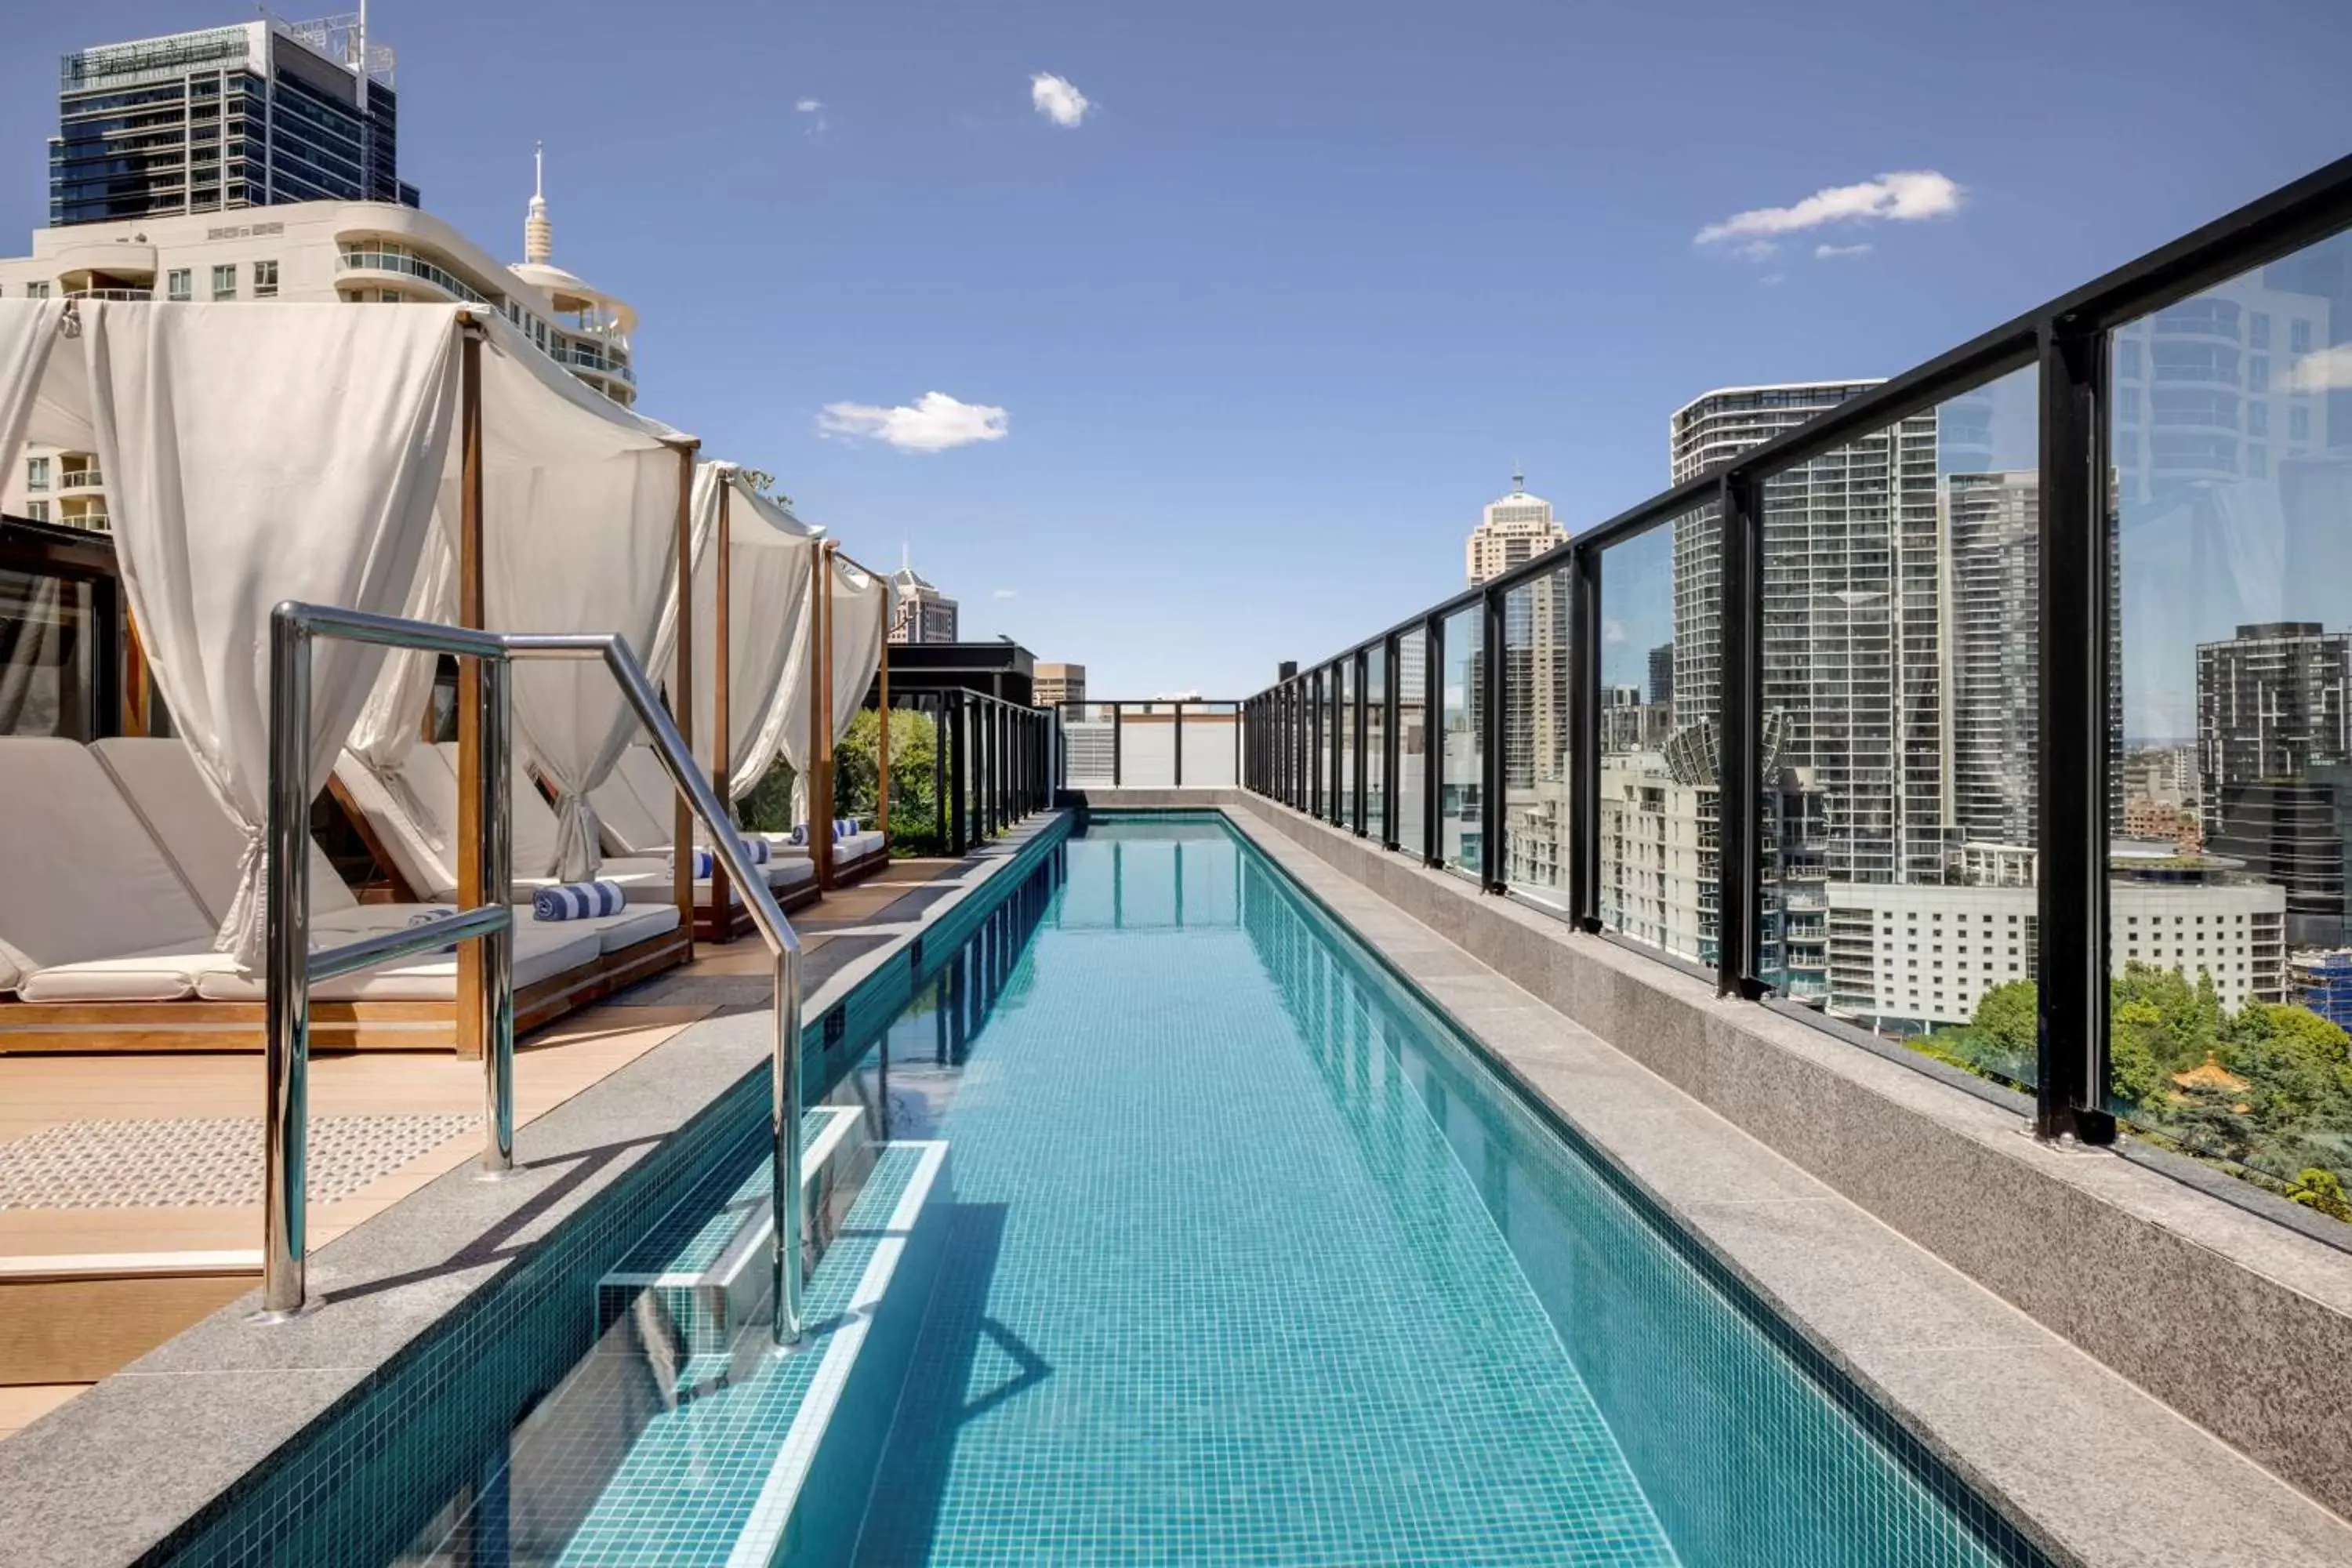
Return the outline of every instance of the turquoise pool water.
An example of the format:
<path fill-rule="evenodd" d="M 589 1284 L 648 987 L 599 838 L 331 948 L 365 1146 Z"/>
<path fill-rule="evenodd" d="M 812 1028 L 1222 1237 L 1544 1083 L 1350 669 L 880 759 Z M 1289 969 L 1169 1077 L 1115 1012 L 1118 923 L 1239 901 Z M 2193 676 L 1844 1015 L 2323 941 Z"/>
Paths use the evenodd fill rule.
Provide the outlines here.
<path fill-rule="evenodd" d="M 1681 1564 L 1687 1568 L 1964 1568 L 2042 1560 L 1597 1155 L 1496 1079 L 1472 1047 L 1218 818 L 1096 818 L 948 914 L 933 950 L 880 972 L 806 1037 L 804 1146 L 827 1243 L 808 1288 L 808 1341 L 792 1355 L 768 1354 L 764 1079 L 747 1080 L 698 1155 L 658 1190 L 596 1217 L 568 1263 L 517 1283 L 517 1302 L 462 1323 L 438 1401 L 362 1405 L 328 1491 L 300 1486 L 299 1467 L 216 1531 L 205 1561 L 300 1560 L 305 1540 L 362 1562 L 355 1530 L 395 1531 L 409 1568 L 752 1568 L 758 1564 Z"/>
<path fill-rule="evenodd" d="M 878 1109 L 889 1138 L 945 1141 L 956 1173 L 939 1278 L 883 1452 L 856 1556 L 869 1564 L 1030 1563 L 1835 1564 L 1878 1568 L 2033 1561 L 2018 1539 L 1722 1278 L 1490 1076 L 1470 1049 L 1217 819 L 1096 819 L 1055 853 L 1010 931 L 1000 925 L 910 1001 L 856 1069 L 855 1099 Z"/>

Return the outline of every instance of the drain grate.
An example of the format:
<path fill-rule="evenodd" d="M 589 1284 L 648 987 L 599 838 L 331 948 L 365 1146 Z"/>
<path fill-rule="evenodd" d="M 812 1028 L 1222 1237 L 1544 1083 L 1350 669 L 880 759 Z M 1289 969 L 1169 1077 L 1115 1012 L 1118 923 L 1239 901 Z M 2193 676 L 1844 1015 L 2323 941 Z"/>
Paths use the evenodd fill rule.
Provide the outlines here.
<path fill-rule="evenodd" d="M 222 1206 L 261 1204 L 263 1197 L 262 1122 L 258 1118 L 104 1120 L 66 1124 L 0 1144 L 0 1209 Z M 319 1204 L 346 1197 L 479 1123 L 473 1114 L 442 1113 L 313 1118 L 309 1126 L 307 1184 L 310 1200 Z"/>

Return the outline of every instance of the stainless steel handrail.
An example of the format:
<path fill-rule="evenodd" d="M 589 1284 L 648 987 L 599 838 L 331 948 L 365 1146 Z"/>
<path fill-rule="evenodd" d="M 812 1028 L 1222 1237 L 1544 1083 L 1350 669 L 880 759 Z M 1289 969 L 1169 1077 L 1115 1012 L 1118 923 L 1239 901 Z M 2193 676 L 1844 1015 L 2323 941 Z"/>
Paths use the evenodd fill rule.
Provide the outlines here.
<path fill-rule="evenodd" d="M 793 1344 L 802 1335 L 803 1215 L 801 1194 L 800 944 L 787 919 L 625 639 L 614 634 L 499 634 L 289 601 L 272 613 L 266 939 L 266 1231 L 263 1318 L 290 1318 L 304 1307 L 309 989 L 311 984 L 394 959 L 474 940 L 484 942 L 485 1173 L 496 1175 L 511 1168 L 513 1124 L 511 837 L 509 818 L 510 690 L 508 666 L 515 658 L 602 659 L 651 737 L 656 754 L 701 824 L 773 957 L 774 1022 L 772 1104 L 774 1329 L 777 1344 Z M 475 658 L 482 661 L 482 880 L 499 900 L 442 920 L 315 952 L 309 950 L 310 647 L 319 637 Z"/>

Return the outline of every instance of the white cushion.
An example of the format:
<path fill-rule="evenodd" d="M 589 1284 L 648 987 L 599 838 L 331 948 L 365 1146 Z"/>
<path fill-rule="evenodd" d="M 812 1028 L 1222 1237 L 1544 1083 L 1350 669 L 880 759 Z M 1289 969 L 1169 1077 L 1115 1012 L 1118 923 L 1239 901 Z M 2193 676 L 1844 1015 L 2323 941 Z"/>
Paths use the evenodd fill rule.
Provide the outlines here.
<path fill-rule="evenodd" d="M 590 801 L 599 816 L 604 847 L 614 854 L 644 854 L 666 850 L 672 835 L 669 826 L 656 822 L 617 772 L 590 793 Z"/>
<path fill-rule="evenodd" d="M 30 973 L 37 966 L 5 941 L 0 939 L 0 994 L 12 993 L 24 976 Z"/>
<path fill-rule="evenodd" d="M 178 868 L 216 925 L 226 920 L 236 886 L 244 837 L 204 781 L 184 742 L 177 738 L 121 738 L 96 741 L 89 748 L 119 785 L 123 795 Z M 313 915 L 355 907 L 356 900 L 314 842 L 310 846 L 310 908 Z"/>
<path fill-rule="evenodd" d="M 573 929 L 593 929 L 599 937 L 602 952 L 610 954 L 677 929 L 680 918 L 675 903 L 631 903 L 621 914 L 559 923 Z"/>
<path fill-rule="evenodd" d="M 156 952 L 173 943 L 196 952 L 208 949 L 217 930 L 95 757 L 77 742 L 51 737 L 0 737 L 0 935 L 16 953 L 18 971 Z"/>
<path fill-rule="evenodd" d="M 324 982 L 311 987 L 312 999 L 346 1001 L 451 1000 L 456 994 L 457 954 L 444 953 L 425 955 Z M 512 982 L 517 988 L 596 963 L 603 950 L 599 933 L 587 922 L 540 922 L 522 919 L 515 926 L 512 953 Z M 205 973 L 196 979 L 196 994 L 211 1001 L 252 1001 L 263 999 L 264 990 L 259 975 L 240 974 L 232 968 Z"/>
<path fill-rule="evenodd" d="M 421 815 L 404 808 L 387 783 L 350 752 L 340 753 L 333 773 L 354 806 L 361 812 L 403 880 L 423 897 L 445 900 L 454 896 L 457 881 L 454 834 L 456 783 L 435 749 L 420 745 L 411 751 L 396 772 L 406 793 L 423 808 Z"/>

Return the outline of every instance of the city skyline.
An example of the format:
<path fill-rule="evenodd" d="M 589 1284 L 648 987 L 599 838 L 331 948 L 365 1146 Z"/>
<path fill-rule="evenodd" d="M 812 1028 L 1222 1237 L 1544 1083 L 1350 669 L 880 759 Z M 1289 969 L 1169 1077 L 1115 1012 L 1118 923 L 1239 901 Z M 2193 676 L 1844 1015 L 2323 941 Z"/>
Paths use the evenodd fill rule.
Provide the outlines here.
<path fill-rule="evenodd" d="M 534 144 L 545 142 L 563 262 L 644 310 L 643 374 L 667 419 L 780 477 L 805 518 L 846 537 L 910 537 L 929 573 L 963 595 L 968 634 L 1084 651 L 1103 690 L 1255 690 L 1281 658 L 1317 659 L 1454 581 L 1465 514 L 1519 460 L 1577 530 L 1656 489 L 1658 432 L 1670 410 L 1710 385 L 1890 374 L 2291 177 L 2340 139 L 2312 6 L 2267 8 L 2185 52 L 2177 40 L 2204 13 L 2171 4 L 1923 13 L 1896 37 L 1859 3 L 1818 8 L 1802 32 L 1819 47 L 1771 57 L 1819 123 L 1797 140 L 1740 136 L 1756 48 L 1780 34 L 1748 6 L 1599 14 L 1515 4 L 1425 17 L 1309 0 L 1276 27 L 1261 9 L 1214 0 L 1143 39 L 1063 0 L 992 19 L 946 11 L 912 30 L 881 14 L 717 5 L 698 19 L 726 48 L 644 51 L 639 20 L 610 0 L 482 8 L 411 0 L 375 19 L 399 48 L 400 172 L 434 214 L 510 261 Z M 0 96 L 0 215 L 14 250 L 46 218 L 56 58 L 89 44 L 242 21 L 251 14 L 190 0 L 129 0 L 103 16 L 37 7 L 16 20 L 13 93 Z M 1702 229 L 1903 170 L 1940 170 L 1961 193 L 1946 216 L 1790 231 L 1773 262 L 1749 262 Z M 828 405 L 920 414 L 935 392 L 968 431 L 1005 433 L 929 452 L 818 426 Z M 556 73 L 517 69 L 558 37 L 629 61 L 630 89 L 665 112 L 621 117 Z M 2099 78 L 2053 98 L 2001 41 L 2020 30 L 2098 53 Z M 1165 625 L 1133 629 L 1090 584 L 1104 572 L 1149 572 L 1171 605 Z M 2263 117 L 2170 116 L 2155 106 L 2197 99 L 2213 74 L 2268 83 Z M 1091 107 L 1066 127 L 1032 102 L 1033 76 L 1072 82 Z M 1696 111 L 1660 118 L 1648 81 L 1681 82 Z M 2053 136 L 2080 149 L 2096 181 L 2046 158 Z M 1302 602 L 1273 584 L 1313 574 L 1328 589 Z M 1347 72 L 1328 70 L 1331 39 L 1351 39 Z M 1031 543 L 1011 561 L 983 542 L 1011 535 Z"/>

